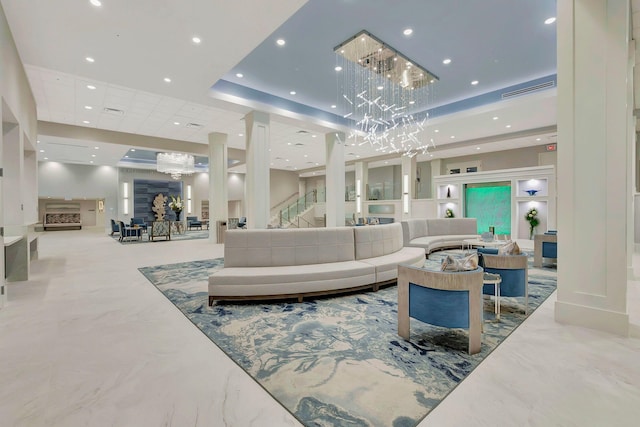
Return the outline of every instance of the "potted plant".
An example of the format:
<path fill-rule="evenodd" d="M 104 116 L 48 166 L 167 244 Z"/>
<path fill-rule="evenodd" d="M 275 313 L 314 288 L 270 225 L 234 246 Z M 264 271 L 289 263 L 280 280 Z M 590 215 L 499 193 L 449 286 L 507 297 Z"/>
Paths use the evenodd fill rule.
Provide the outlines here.
<path fill-rule="evenodd" d="M 534 232 L 536 227 L 538 226 L 540 222 L 538 216 L 538 212 L 536 208 L 530 208 L 525 216 L 525 220 L 529 223 L 530 231 L 530 239 L 533 239 Z"/>
<path fill-rule="evenodd" d="M 447 208 L 445 212 L 445 218 L 454 218 L 455 216 L 453 210 L 451 208 Z"/>
<path fill-rule="evenodd" d="M 169 203 L 169 207 L 175 212 L 176 216 L 176 221 L 180 221 L 180 214 L 184 208 L 184 206 L 183 201 L 182 201 L 180 196 L 178 195 L 177 197 L 171 196 L 172 201 Z"/>

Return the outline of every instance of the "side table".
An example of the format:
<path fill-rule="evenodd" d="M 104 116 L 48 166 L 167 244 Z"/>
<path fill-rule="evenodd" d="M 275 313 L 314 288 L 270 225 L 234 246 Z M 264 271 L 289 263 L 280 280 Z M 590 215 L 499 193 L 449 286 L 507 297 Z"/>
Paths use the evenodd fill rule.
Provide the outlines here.
<path fill-rule="evenodd" d="M 494 285 L 494 294 L 495 306 L 494 310 L 496 315 L 495 321 L 500 321 L 500 285 L 502 280 L 500 274 L 489 273 L 485 272 L 483 275 L 483 285 Z"/>

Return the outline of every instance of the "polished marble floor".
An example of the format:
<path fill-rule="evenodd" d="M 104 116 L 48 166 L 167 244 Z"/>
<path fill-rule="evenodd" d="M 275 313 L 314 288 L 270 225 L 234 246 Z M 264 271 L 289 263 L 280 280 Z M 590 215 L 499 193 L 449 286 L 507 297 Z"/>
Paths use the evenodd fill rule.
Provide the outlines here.
<path fill-rule="evenodd" d="M 32 263 L 29 282 L 9 283 L 7 304 L 0 311 L 0 425 L 15 426 L 295 426 L 299 423 L 186 319 L 168 300 L 137 271 L 137 267 L 218 257 L 222 256 L 222 247 L 205 240 L 162 242 L 146 245 L 120 245 L 100 230 L 46 232 L 40 238 L 40 258 Z M 559 325 L 553 321 L 553 295 L 419 425 L 426 426 L 635 426 L 640 418 L 640 339 L 623 338 L 578 327 Z M 640 326 L 640 284 L 629 282 L 629 310 L 632 321 Z M 636 276 L 640 278 L 640 255 L 633 256 Z"/>

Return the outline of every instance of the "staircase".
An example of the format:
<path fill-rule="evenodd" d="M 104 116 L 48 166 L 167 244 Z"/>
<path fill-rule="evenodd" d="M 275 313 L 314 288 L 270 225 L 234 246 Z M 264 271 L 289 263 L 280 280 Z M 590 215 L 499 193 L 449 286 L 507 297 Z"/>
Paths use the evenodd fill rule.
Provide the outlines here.
<path fill-rule="evenodd" d="M 318 227 L 314 218 L 308 215 L 314 208 L 315 205 L 318 201 L 318 190 L 313 190 L 299 198 L 293 203 L 282 209 L 273 217 L 271 219 L 270 224 L 276 228 L 311 228 Z"/>

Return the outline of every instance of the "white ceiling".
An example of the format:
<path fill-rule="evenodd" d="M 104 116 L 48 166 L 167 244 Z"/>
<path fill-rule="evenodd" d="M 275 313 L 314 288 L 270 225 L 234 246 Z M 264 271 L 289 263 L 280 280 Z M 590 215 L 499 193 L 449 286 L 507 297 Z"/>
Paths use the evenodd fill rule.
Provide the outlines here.
<path fill-rule="evenodd" d="M 208 96 L 211 86 L 272 33 L 306 1 L 300 0 L 280 0 L 276 2 L 195 0 L 176 2 L 145 0 L 104 0 L 102 8 L 95 8 L 86 0 L 58 0 L 51 2 L 32 0 L 1 0 L 36 99 L 38 120 L 122 132 L 122 146 L 40 135 L 39 159 L 115 165 L 129 147 L 126 134 L 137 134 L 205 144 L 210 131 L 229 134 L 228 147 L 244 149 L 244 116 L 251 110 L 250 103 L 235 104 Z M 555 132 L 552 128 L 556 122 L 555 89 L 533 94 L 429 120 L 426 137 L 433 137 L 437 148 L 432 153 L 435 158 L 476 154 L 478 145 L 485 152 L 546 143 Z M 270 131 L 272 168 L 301 171 L 321 167 L 325 159 L 324 134 L 336 127 L 290 115 L 284 116 L 273 107 L 262 105 L 265 110 L 272 112 Z M 389 162 L 388 156 L 362 144 L 345 148 L 346 161 L 379 157 Z M 190 40 L 195 34 L 203 39 L 199 46 Z M 95 63 L 86 62 L 85 56 L 95 57 Z M 121 115 L 104 109 L 122 110 Z M 172 79 L 170 84 L 162 80 L 167 76 Z"/>

